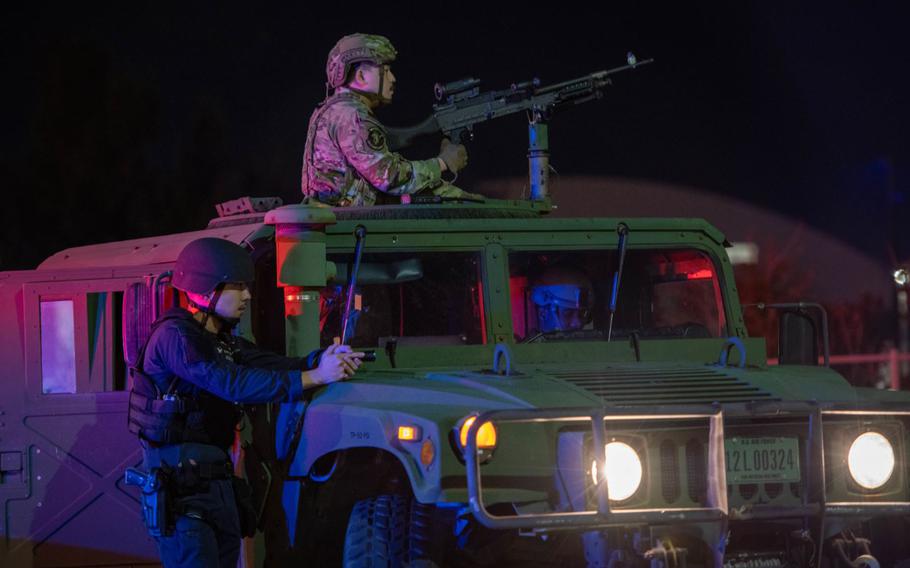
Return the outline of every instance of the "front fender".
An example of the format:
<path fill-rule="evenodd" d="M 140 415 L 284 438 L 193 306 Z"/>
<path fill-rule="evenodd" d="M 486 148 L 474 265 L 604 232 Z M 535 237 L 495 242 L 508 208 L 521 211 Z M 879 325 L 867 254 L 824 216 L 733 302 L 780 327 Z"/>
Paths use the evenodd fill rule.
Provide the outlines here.
<path fill-rule="evenodd" d="M 311 406 L 306 412 L 301 437 L 289 469 L 289 475 L 303 477 L 308 475 L 314 463 L 320 458 L 334 452 L 362 448 L 372 448 L 384 451 L 397 459 L 408 476 L 415 497 L 421 502 L 436 502 L 440 497 L 441 451 L 448 451 L 448 443 L 444 435 L 439 434 L 437 423 L 405 413 L 337 404 L 320 404 Z M 404 442 L 398 440 L 397 434 L 399 425 L 417 426 L 421 432 L 420 440 Z M 426 440 L 433 444 L 435 451 L 432 459 L 426 466 L 421 461 L 421 449 Z"/>

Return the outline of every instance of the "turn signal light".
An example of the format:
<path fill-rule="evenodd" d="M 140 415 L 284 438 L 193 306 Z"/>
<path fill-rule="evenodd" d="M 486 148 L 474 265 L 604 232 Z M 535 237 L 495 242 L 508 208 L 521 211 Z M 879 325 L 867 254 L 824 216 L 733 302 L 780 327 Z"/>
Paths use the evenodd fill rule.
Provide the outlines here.
<path fill-rule="evenodd" d="M 486 422 L 481 425 L 477 431 L 477 445 L 478 449 L 494 449 L 497 443 L 497 435 L 496 430 L 491 422 Z M 462 447 L 467 447 L 468 435 L 470 429 L 476 420 L 476 416 L 470 416 L 463 424 L 460 429 L 459 440 Z"/>
<path fill-rule="evenodd" d="M 421 464 L 428 468 L 433 462 L 435 458 L 436 452 L 435 446 L 430 438 L 427 438 L 423 443 L 421 449 L 420 458 Z"/>

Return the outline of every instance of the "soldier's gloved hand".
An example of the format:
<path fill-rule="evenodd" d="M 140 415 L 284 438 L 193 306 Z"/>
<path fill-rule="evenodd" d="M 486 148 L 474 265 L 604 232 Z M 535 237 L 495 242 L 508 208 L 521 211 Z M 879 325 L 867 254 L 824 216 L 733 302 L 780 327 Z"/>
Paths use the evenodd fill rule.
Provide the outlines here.
<path fill-rule="evenodd" d="M 467 192 L 451 184 L 446 183 L 432 190 L 433 195 L 436 195 L 445 198 L 455 198 L 485 201 L 485 196 L 479 194 Z"/>
<path fill-rule="evenodd" d="M 365 355 L 361 352 L 353 352 L 349 346 L 343 345 L 330 345 L 322 354 L 317 368 L 303 374 L 309 376 L 313 386 L 329 384 L 352 377 L 361 363 L 360 359 Z M 306 387 L 306 377 L 304 383 Z"/>
<path fill-rule="evenodd" d="M 447 169 L 453 173 L 457 173 L 465 167 L 468 161 L 466 148 L 461 144 L 453 144 L 448 138 L 442 138 L 441 147 L 439 157 L 445 164 Z"/>

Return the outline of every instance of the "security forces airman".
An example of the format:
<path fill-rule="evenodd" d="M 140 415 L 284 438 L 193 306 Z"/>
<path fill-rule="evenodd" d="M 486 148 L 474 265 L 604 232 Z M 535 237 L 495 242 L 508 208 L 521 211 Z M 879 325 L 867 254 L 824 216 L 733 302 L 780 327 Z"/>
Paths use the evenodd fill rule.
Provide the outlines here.
<path fill-rule="evenodd" d="M 241 413 L 238 404 L 289 401 L 301 398 L 306 389 L 342 380 L 355 372 L 361 355 L 344 346 L 333 346 L 304 358 L 289 358 L 263 351 L 247 340 L 230 334 L 251 300 L 248 284 L 254 277 L 253 263 L 244 248 L 223 239 L 203 238 L 188 243 L 176 260 L 172 285 L 186 294 L 190 309 L 174 308 L 157 321 L 132 373 L 129 415 L 130 430 L 137 434 L 143 446 L 146 475 L 131 473 L 142 482 L 144 516 L 149 531 L 156 539 L 164 567 L 236 567 L 242 535 L 251 536 L 256 527 L 255 513 L 243 503 L 250 493 L 244 481 L 235 478 L 228 454 Z"/>

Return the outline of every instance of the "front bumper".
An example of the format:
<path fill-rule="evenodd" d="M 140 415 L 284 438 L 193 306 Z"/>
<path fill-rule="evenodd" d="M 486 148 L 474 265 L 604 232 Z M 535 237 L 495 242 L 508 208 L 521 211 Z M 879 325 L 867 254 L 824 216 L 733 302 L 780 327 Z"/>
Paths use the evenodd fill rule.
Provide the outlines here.
<path fill-rule="evenodd" d="M 825 525 L 836 519 L 890 515 L 910 515 L 907 443 L 902 438 L 895 449 L 899 452 L 896 468 L 900 468 L 899 487 L 889 495 L 857 498 L 842 491 L 829 490 L 826 486 L 835 463 L 826 463 L 825 424 L 842 429 L 846 421 L 897 420 L 910 424 L 910 408 L 884 403 L 858 405 L 771 402 L 752 404 L 678 406 L 659 408 L 614 407 L 589 409 L 529 410 L 502 410 L 481 414 L 470 429 L 465 456 L 469 502 L 475 518 L 490 529 L 559 530 L 588 530 L 619 526 L 639 526 L 696 523 L 713 525 L 712 534 L 723 535 L 730 521 L 801 519 L 820 537 L 826 536 Z M 603 448 L 612 432 L 621 431 L 624 424 L 644 421 L 656 424 L 662 421 L 701 429 L 706 443 L 707 466 L 704 470 L 705 497 L 700 506 L 654 506 L 631 508 L 616 507 L 609 499 L 606 483 L 598 483 L 592 506 L 583 509 L 501 515 L 492 513 L 484 499 L 482 467 L 478 459 L 475 435 L 481 424 L 490 421 L 496 424 L 547 423 L 588 424 L 594 448 Z M 803 471 L 798 502 L 784 506 L 766 503 L 752 503 L 730 506 L 732 487 L 727 485 L 724 443 L 726 430 L 736 428 L 742 431 L 744 420 L 786 419 L 798 425 Z M 598 468 L 604 467 L 604 455 L 597 454 Z"/>

